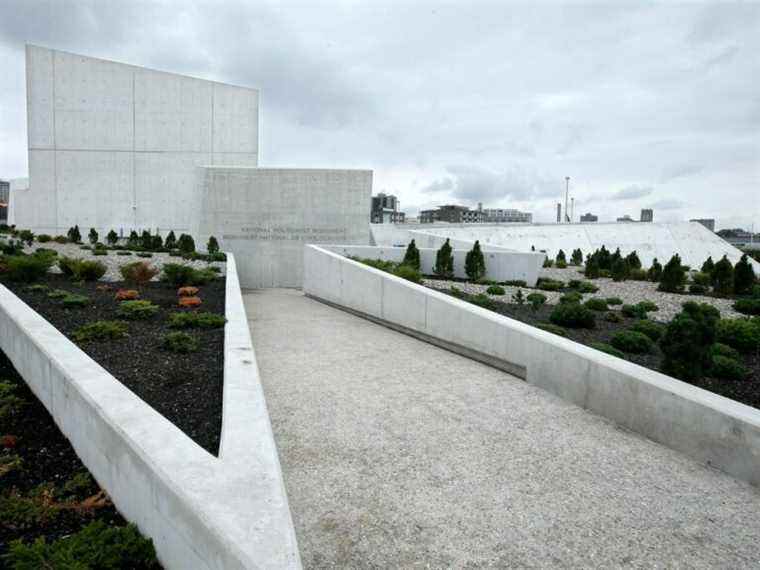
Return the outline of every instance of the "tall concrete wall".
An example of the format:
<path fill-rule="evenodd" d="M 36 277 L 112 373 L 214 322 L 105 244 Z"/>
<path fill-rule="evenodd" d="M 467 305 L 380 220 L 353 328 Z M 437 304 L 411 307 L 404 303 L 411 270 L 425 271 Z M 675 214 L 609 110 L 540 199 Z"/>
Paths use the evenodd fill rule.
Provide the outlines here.
<path fill-rule="evenodd" d="M 201 165 L 258 165 L 258 91 L 29 45 L 26 50 L 28 135 L 30 190 L 12 197 L 16 225 L 39 232 L 63 233 L 74 224 L 100 231 L 142 229 L 188 231 L 198 206 L 191 201 L 196 188 L 195 169 Z"/>
<path fill-rule="evenodd" d="M 655 257 L 664 265 L 677 252 L 685 264 L 698 268 L 709 255 L 716 261 L 725 255 L 735 264 L 743 253 L 697 222 L 680 222 L 676 223 L 636 223 L 529 225 L 442 225 L 418 226 L 409 234 L 416 236 L 429 235 L 451 238 L 459 243 L 463 240 L 471 242 L 479 240 L 484 247 L 491 245 L 529 252 L 532 246 L 537 250 L 545 250 L 550 257 L 554 257 L 561 248 L 569 255 L 573 249 L 580 248 L 585 255 L 603 246 L 614 251 L 618 246 L 623 254 L 636 250 L 644 266 L 649 266 Z M 755 262 L 755 271 L 760 271 L 760 264 Z"/>
<path fill-rule="evenodd" d="M 369 240 L 368 216 L 372 185 L 372 172 L 366 170 L 283 169 L 232 167 L 203 167 L 199 169 L 197 195 L 194 202 L 199 211 L 198 226 L 190 229 L 197 243 L 205 243 L 210 235 L 217 237 L 223 249 L 234 253 L 238 261 L 241 283 L 245 287 L 300 287 L 302 283 L 304 243 L 368 244 Z"/>

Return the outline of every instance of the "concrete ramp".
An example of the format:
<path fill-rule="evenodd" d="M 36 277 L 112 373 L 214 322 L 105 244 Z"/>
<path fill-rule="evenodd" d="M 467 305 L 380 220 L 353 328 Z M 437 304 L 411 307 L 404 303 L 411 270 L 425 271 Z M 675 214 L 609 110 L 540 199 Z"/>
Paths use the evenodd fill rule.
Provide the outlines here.
<path fill-rule="evenodd" d="M 624 431 L 606 421 L 507 374 L 303 296 L 298 290 L 249 291 L 244 298 L 304 567 L 379 568 L 549 567 L 582 568 L 650 567 L 733 568 L 759 566 L 760 496 L 758 490 L 699 464 L 674 451 Z"/>

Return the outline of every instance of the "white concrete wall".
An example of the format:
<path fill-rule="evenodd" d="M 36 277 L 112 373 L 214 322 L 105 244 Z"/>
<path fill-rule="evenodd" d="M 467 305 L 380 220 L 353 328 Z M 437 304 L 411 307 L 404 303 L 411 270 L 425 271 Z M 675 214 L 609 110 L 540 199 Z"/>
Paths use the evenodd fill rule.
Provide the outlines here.
<path fill-rule="evenodd" d="M 214 235 L 224 250 L 233 252 L 238 261 L 242 286 L 252 288 L 275 287 L 300 287 L 302 282 L 304 243 L 328 243 L 367 244 L 369 240 L 368 216 L 372 184 L 372 171 L 361 170 L 282 169 L 230 167 L 204 167 L 199 169 L 198 194 L 194 201 L 200 213 L 197 229 L 191 229 L 197 243 L 206 243 L 210 235 Z"/>
<path fill-rule="evenodd" d="M 27 97 L 30 193 L 15 200 L 14 213 L 17 226 L 51 234 L 63 234 L 76 223 L 86 232 L 92 226 L 99 231 L 161 228 L 161 232 L 188 232 L 198 205 L 192 202 L 196 184 L 195 170 L 198 165 L 228 164 L 254 166 L 258 165 L 258 91 L 39 47 L 27 45 Z"/>
<path fill-rule="evenodd" d="M 523 280 L 530 286 L 534 286 L 546 255 L 538 253 L 520 253 L 503 250 L 483 252 L 486 264 L 486 279 L 498 281 Z M 403 260 L 406 248 L 400 247 L 359 246 L 342 245 L 323 245 L 324 249 L 346 256 L 399 262 Z M 420 253 L 420 262 L 422 274 L 432 274 L 438 249 L 424 248 L 418 248 Z M 454 276 L 458 278 L 467 278 L 465 267 L 466 256 L 469 250 L 461 249 L 456 249 L 452 251 L 454 259 Z"/>
<path fill-rule="evenodd" d="M 388 324 L 425 339 L 488 362 L 502 363 L 530 383 L 541 387 L 573 403 L 614 421 L 622 426 L 754 485 L 760 485 L 760 411 L 582 345 L 353 261 L 318 246 L 309 245 L 304 248 L 304 293 Z"/>
<path fill-rule="evenodd" d="M 697 222 L 679 222 L 674 223 L 596 223 L 574 224 L 518 225 L 482 225 L 478 224 L 460 225 L 444 225 L 432 224 L 412 232 L 415 236 L 425 234 L 473 242 L 477 239 L 485 246 L 490 245 L 504 247 L 521 251 L 530 251 L 532 245 L 537 250 L 545 250 L 550 257 L 554 258 L 559 250 L 563 249 L 568 257 L 573 249 L 580 248 L 585 256 L 604 245 L 613 252 L 618 246 L 624 255 L 636 250 L 644 266 L 648 267 L 656 257 L 663 266 L 676 252 L 680 255 L 684 263 L 698 269 L 709 255 L 716 261 L 725 255 L 735 264 L 743 253 Z M 756 271 L 760 271 L 760 263 L 754 262 Z"/>
<path fill-rule="evenodd" d="M 0 346 L 49 412 L 84 463 L 126 519 L 136 523 L 143 534 L 152 538 L 162 565 L 168 569 L 203 569 L 300 568 L 300 557 L 246 319 L 233 256 L 228 255 L 225 344 L 224 405 L 220 457 L 212 456 L 107 372 L 34 311 L 0 284 Z"/>

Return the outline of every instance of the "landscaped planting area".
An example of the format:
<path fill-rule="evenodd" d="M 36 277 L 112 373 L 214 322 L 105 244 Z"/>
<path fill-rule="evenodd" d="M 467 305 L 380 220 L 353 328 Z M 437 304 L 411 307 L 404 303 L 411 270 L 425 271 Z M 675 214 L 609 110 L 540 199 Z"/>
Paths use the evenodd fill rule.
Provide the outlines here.
<path fill-rule="evenodd" d="M 398 265 L 374 260 L 360 261 L 403 277 L 400 268 L 407 264 L 409 272 L 417 272 L 412 280 L 480 306 L 610 354 L 664 373 L 760 409 L 760 284 L 746 256 L 734 265 L 724 258 L 715 262 L 710 258 L 697 270 L 683 266 L 676 255 L 663 266 L 655 260 L 650 268 L 642 268 L 635 251 L 624 256 L 618 251 L 612 253 L 604 248 L 585 256 L 578 250 L 572 252 L 569 260 L 561 250 L 556 259 L 546 263 L 536 287 L 527 287 L 524 282 L 497 283 L 484 280 L 485 268 L 477 242 L 468 256 L 467 280 L 454 279 L 451 250 L 447 243 L 439 250 L 434 275 L 420 275 L 412 241 L 403 264 Z"/>

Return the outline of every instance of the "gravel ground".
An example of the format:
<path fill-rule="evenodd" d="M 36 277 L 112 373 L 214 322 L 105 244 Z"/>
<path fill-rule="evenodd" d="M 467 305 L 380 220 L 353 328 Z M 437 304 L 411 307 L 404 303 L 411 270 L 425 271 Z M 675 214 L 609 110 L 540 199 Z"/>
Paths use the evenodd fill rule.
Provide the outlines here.
<path fill-rule="evenodd" d="M 244 298 L 304 568 L 745 568 L 760 566 L 757 538 L 760 534 L 760 494 L 757 489 L 701 465 L 671 450 L 618 428 L 611 423 L 505 373 L 309 299 L 297 291 L 270 289 L 245 293 Z"/>
<path fill-rule="evenodd" d="M 94 256 L 91 251 L 81 249 L 79 245 L 73 244 L 58 244 L 52 241 L 41 244 L 35 241 L 31 247 L 25 247 L 25 251 L 29 253 L 39 248 L 56 250 L 60 256 L 64 256 L 96 260 L 106 265 L 107 270 L 101 281 L 118 281 L 122 280 L 119 267 L 128 263 L 136 261 L 145 261 L 160 270 L 164 263 L 179 263 L 193 266 L 197 269 L 202 269 L 212 266 L 218 266 L 221 270 L 220 275 L 224 275 L 225 267 L 225 262 L 217 262 L 193 261 L 185 260 L 179 257 L 172 257 L 167 253 L 153 253 L 151 258 L 140 258 L 133 251 L 131 256 L 119 256 L 116 251 L 108 251 L 108 256 Z M 55 265 L 51 270 L 52 274 L 61 272 Z M 160 273 L 153 279 L 158 280 Z"/>
<path fill-rule="evenodd" d="M 670 321 L 681 309 L 683 302 L 690 301 L 709 304 L 717 308 L 724 318 L 734 318 L 746 316 L 732 310 L 733 300 L 699 295 L 674 294 L 657 291 L 657 283 L 638 281 L 630 281 L 616 282 L 608 278 L 601 278 L 591 281 L 600 289 L 596 293 L 584 295 L 584 300 L 596 297 L 600 298 L 619 297 L 626 304 L 634 304 L 648 299 L 658 305 L 660 311 L 649 313 L 650 319 L 662 322 Z M 485 293 L 488 286 L 461 282 L 424 279 L 423 284 L 435 289 L 449 289 L 452 285 L 469 294 Z M 573 279 L 586 280 L 577 267 L 569 267 L 565 269 L 543 268 L 539 276 L 568 282 Z M 491 296 L 495 299 L 509 302 L 512 296 L 519 288 L 505 285 L 505 296 Z M 547 304 L 557 304 L 563 292 L 539 291 L 547 296 Z M 524 296 L 535 289 L 522 288 Z M 619 310 L 620 306 L 610 306 L 610 310 Z"/>

